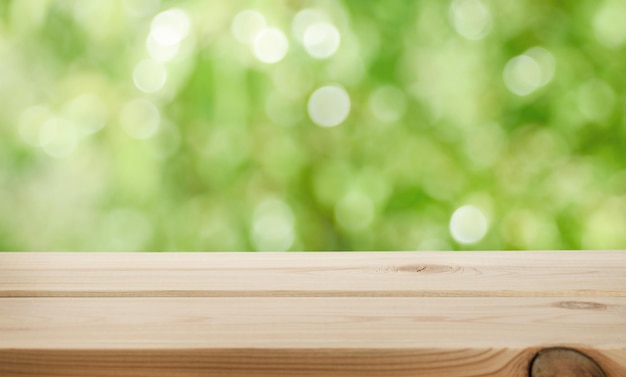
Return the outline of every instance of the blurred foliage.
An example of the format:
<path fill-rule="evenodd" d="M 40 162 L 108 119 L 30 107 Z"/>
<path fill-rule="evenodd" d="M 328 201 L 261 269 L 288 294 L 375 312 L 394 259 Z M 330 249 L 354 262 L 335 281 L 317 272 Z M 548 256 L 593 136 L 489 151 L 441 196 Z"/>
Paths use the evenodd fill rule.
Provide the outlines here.
<path fill-rule="evenodd" d="M 626 1 L 614 0 L 561 2 L 520 0 L 310 1 L 280 0 L 254 1 L 80 0 L 3 0 L 0 4 L 0 250 L 140 250 L 144 251 L 581 249 L 626 248 L 626 125 L 625 121 Z"/>

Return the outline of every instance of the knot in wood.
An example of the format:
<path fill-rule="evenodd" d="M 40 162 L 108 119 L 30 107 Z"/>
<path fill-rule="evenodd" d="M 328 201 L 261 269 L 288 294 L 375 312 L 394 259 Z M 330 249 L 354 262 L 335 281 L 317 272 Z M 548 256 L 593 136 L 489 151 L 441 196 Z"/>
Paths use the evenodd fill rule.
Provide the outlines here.
<path fill-rule="evenodd" d="M 607 305 L 600 303 L 593 302 L 577 301 L 560 301 L 555 304 L 556 307 L 567 309 L 578 310 L 592 310 L 603 311 L 607 310 Z"/>
<path fill-rule="evenodd" d="M 596 362 L 584 354 L 576 350 L 567 348 L 555 347 L 557 348 L 549 348 L 539 351 L 533 360 L 530 367 L 530 377 L 606 377 L 605 373 Z"/>

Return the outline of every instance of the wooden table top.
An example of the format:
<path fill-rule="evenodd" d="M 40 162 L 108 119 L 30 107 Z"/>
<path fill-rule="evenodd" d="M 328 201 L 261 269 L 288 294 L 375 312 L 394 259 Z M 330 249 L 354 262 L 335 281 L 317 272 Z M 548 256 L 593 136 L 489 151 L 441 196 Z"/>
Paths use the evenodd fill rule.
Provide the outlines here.
<path fill-rule="evenodd" d="M 527 377 L 535 360 L 534 377 L 626 377 L 626 251 L 534 251 L 530 252 L 336 252 L 307 253 L 0 253 L 0 376 L 324 376 Z M 554 349 L 560 372 L 549 372 L 536 354 Z M 564 352 L 579 353 L 598 369 L 585 369 L 584 362 L 565 360 Z"/>

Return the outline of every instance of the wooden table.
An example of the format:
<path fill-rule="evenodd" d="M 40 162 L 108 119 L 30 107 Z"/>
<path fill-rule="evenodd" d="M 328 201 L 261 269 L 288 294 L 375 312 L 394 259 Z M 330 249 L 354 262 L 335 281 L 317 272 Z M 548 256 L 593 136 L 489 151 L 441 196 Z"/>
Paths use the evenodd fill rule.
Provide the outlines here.
<path fill-rule="evenodd" d="M 174 376 L 239 376 L 480 377 L 626 377 L 626 252 L 595 251 L 591 252 L 510 252 L 181 253 L 0 253 L 0 377 Z"/>

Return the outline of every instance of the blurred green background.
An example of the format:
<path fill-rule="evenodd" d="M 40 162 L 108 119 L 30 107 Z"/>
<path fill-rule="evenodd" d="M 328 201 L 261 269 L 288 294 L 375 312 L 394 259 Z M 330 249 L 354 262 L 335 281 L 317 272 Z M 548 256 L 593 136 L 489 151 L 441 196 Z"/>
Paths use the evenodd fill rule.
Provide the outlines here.
<path fill-rule="evenodd" d="M 626 248 L 626 134 L 624 89 L 626 82 L 626 2 L 620 0 L 542 1 L 437 0 L 393 1 L 326 1 L 6 0 L 0 1 L 0 250 L 143 251 L 586 249 Z"/>

